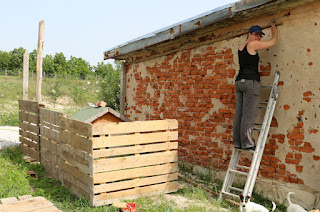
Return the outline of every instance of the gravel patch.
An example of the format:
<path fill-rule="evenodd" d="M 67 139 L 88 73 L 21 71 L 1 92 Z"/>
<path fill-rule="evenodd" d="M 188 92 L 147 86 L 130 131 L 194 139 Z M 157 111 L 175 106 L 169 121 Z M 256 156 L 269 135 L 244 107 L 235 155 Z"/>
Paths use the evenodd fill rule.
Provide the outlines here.
<path fill-rule="evenodd" d="M 10 147 L 19 145 L 20 144 L 19 137 L 19 127 L 5 126 L 0 126 L 0 150 Z"/>

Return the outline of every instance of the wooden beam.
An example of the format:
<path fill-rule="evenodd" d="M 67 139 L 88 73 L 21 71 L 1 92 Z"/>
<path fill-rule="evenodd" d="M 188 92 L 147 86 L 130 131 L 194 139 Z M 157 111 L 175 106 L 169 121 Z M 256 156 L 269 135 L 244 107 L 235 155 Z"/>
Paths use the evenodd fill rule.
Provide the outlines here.
<path fill-rule="evenodd" d="M 125 111 L 126 103 L 125 104 L 126 90 L 126 64 L 124 60 L 121 65 L 121 79 L 120 96 L 120 114 L 123 115 L 124 115 Z"/>
<path fill-rule="evenodd" d="M 42 86 L 42 66 L 43 56 L 44 38 L 44 22 L 42 19 L 39 24 L 39 28 L 38 43 L 37 55 L 36 70 L 37 74 L 36 83 L 36 100 L 40 105 L 42 102 L 42 98 L 41 94 Z"/>
<path fill-rule="evenodd" d="M 28 100 L 28 84 L 29 68 L 29 54 L 27 50 L 26 50 L 24 54 L 23 61 L 23 100 Z"/>

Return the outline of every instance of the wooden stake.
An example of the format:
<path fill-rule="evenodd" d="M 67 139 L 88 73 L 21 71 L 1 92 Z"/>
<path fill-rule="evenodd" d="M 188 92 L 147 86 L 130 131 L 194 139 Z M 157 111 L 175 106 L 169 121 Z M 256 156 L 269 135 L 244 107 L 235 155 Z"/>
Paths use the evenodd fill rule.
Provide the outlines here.
<path fill-rule="evenodd" d="M 26 50 L 24 54 L 23 61 L 23 100 L 28 100 L 28 84 L 29 68 L 29 54 L 27 50 Z"/>
<path fill-rule="evenodd" d="M 42 86 L 42 66 L 43 56 L 44 38 L 44 22 L 42 19 L 39 24 L 39 29 L 38 42 L 37 57 L 36 70 L 37 74 L 36 85 L 36 100 L 40 105 L 42 102 L 42 98 L 41 94 Z"/>

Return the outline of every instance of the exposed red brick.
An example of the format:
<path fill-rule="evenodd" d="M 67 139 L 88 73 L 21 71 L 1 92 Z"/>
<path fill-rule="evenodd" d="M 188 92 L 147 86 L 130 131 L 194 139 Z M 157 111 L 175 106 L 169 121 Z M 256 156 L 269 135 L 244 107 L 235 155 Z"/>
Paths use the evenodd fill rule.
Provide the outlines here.
<path fill-rule="evenodd" d="M 286 104 L 286 106 L 285 104 L 283 108 L 285 109 L 283 110 L 289 110 L 290 108 L 290 106 Z"/>

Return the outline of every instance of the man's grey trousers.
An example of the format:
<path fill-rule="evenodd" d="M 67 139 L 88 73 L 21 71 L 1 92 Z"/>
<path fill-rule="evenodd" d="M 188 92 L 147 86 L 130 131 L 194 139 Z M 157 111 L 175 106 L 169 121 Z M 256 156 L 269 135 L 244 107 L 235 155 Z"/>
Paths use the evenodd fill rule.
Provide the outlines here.
<path fill-rule="evenodd" d="M 243 148 L 241 149 L 249 148 L 255 146 L 255 142 L 252 136 L 253 127 L 256 120 L 260 98 L 260 83 L 254 80 L 245 80 L 243 79 L 235 82 L 236 98 L 236 111 L 235 116 L 233 122 L 233 141 L 236 148 Z"/>

